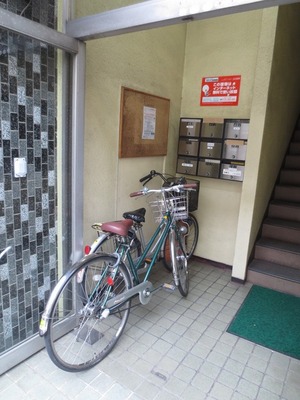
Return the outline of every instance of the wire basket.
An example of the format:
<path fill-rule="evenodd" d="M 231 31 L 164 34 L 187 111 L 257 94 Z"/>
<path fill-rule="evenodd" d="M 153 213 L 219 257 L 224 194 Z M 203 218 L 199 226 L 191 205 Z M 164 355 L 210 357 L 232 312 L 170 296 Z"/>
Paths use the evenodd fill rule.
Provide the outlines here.
<path fill-rule="evenodd" d="M 190 212 L 196 211 L 198 208 L 199 191 L 200 187 L 200 182 L 197 180 L 191 179 L 181 176 L 179 177 L 169 177 L 164 185 L 168 187 L 168 186 L 175 185 L 181 183 L 192 183 L 197 185 L 196 189 L 186 192 L 188 193 L 189 211 Z"/>
<path fill-rule="evenodd" d="M 149 205 L 151 208 L 155 222 L 159 223 L 162 219 L 164 215 L 167 211 L 170 211 L 172 216 L 176 220 L 180 220 L 188 218 L 188 200 L 189 200 L 188 196 L 187 191 L 184 190 L 180 192 L 165 192 L 165 200 L 161 195 L 155 199 L 148 201 Z"/>

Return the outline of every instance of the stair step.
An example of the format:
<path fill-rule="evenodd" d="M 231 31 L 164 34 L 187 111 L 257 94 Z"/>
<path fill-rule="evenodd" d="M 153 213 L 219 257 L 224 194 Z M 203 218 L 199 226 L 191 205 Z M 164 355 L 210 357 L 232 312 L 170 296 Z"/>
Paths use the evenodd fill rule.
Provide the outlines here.
<path fill-rule="evenodd" d="M 251 283 L 256 284 L 276 290 L 298 296 L 300 296 L 300 271 L 294 268 L 292 268 L 278 264 L 260 260 L 255 259 L 248 265 L 247 276 L 247 281 Z"/>
<path fill-rule="evenodd" d="M 288 169 L 300 169 L 300 155 L 287 155 L 285 159 L 285 168 Z"/>
<path fill-rule="evenodd" d="M 285 185 L 291 185 L 300 186 L 300 170 L 294 169 L 282 169 L 280 173 L 280 184 Z"/>
<path fill-rule="evenodd" d="M 300 142 L 292 141 L 289 146 L 289 154 L 292 155 L 300 155 Z"/>
<path fill-rule="evenodd" d="M 294 203 L 283 201 L 272 200 L 269 205 L 268 216 L 268 217 L 288 220 L 300 222 L 300 203 Z"/>
<path fill-rule="evenodd" d="M 274 195 L 274 199 L 277 200 L 289 201 L 291 202 L 300 203 L 300 187 L 288 185 L 276 185 Z"/>
<path fill-rule="evenodd" d="M 255 249 L 255 258 L 261 260 L 270 261 L 268 262 L 277 263 L 286 266 L 294 268 L 300 270 L 300 247 L 298 244 L 285 242 L 281 240 L 271 239 L 265 238 L 261 238 L 256 242 Z"/>
<path fill-rule="evenodd" d="M 263 224 L 262 233 L 262 237 L 280 240 L 283 238 L 286 242 L 300 244 L 300 222 L 295 221 L 291 221 L 277 218 L 271 218 L 269 217 L 264 220 Z"/>
<path fill-rule="evenodd" d="M 294 281 L 299 283 L 300 285 L 300 270 L 282 265 L 265 261 L 255 259 L 248 265 L 248 270 L 251 270 L 267 274 L 268 275 L 279 277 L 290 281 Z"/>
<path fill-rule="evenodd" d="M 275 186 L 273 199 L 269 203 L 267 218 L 263 221 L 262 226 L 261 238 L 256 242 L 254 252 L 254 259 L 249 265 L 247 271 L 247 280 L 252 283 L 300 296 L 300 118 L 299 118 L 286 155 L 283 167 L 280 172 L 279 184 Z"/>

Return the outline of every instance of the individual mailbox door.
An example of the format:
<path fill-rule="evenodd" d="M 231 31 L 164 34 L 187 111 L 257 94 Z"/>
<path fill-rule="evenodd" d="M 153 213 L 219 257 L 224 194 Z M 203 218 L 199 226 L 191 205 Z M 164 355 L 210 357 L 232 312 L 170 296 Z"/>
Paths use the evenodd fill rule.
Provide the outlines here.
<path fill-rule="evenodd" d="M 178 154 L 192 156 L 198 156 L 199 141 L 198 139 L 188 138 L 180 138 L 179 141 L 178 150 Z"/>
<path fill-rule="evenodd" d="M 200 146 L 200 157 L 207 158 L 219 158 L 221 157 L 222 147 L 222 142 L 206 141 L 201 141 Z"/>
<path fill-rule="evenodd" d="M 223 121 L 222 123 L 218 122 L 205 122 L 204 120 L 202 125 L 201 132 L 201 137 L 206 138 L 210 138 L 221 139 L 223 136 Z"/>
<path fill-rule="evenodd" d="M 235 164 L 229 163 L 228 164 L 222 163 L 221 166 L 221 177 L 222 179 L 238 181 L 243 181 L 244 177 L 244 165 Z"/>
<path fill-rule="evenodd" d="M 243 162 L 246 158 L 247 144 L 247 142 L 243 140 L 225 140 L 224 144 L 223 153 L 223 157 L 224 159 L 233 160 L 243 160 Z"/>
<path fill-rule="evenodd" d="M 182 118 L 180 121 L 180 133 L 179 131 L 180 136 L 188 136 L 199 137 L 201 128 L 202 119 L 190 119 Z"/>
<path fill-rule="evenodd" d="M 240 139 L 248 140 L 249 124 L 249 120 L 226 120 L 224 130 L 224 134 L 225 138 Z"/>
<path fill-rule="evenodd" d="M 180 157 L 179 155 L 177 163 L 177 172 L 179 173 L 192 175 L 196 175 L 197 171 L 197 158 L 187 157 Z"/>
<path fill-rule="evenodd" d="M 201 176 L 213 178 L 217 178 L 219 177 L 220 165 L 220 160 L 202 159 L 200 159 L 198 165 L 198 176 Z"/>

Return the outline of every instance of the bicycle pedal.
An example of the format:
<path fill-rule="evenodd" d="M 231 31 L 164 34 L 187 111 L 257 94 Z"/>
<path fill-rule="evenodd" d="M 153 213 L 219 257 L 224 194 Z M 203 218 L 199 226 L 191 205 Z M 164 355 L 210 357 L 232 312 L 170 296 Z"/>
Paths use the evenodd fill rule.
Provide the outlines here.
<path fill-rule="evenodd" d="M 162 286 L 162 288 L 168 291 L 174 291 L 176 288 L 176 286 L 168 283 L 164 283 Z"/>

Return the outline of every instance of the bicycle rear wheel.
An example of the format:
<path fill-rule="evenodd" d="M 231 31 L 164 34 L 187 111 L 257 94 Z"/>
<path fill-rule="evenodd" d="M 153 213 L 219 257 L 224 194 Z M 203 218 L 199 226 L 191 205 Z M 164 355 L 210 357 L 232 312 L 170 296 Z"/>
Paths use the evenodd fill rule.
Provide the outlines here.
<path fill-rule="evenodd" d="M 69 372 L 76 372 L 88 369 L 98 363 L 110 353 L 120 337 L 125 327 L 130 311 L 130 300 L 119 306 L 105 316 L 105 305 L 106 301 L 121 293 L 126 291 L 133 285 L 127 269 L 123 263 L 119 263 L 117 267 L 113 267 L 116 262 L 116 258 L 108 255 L 93 254 L 86 257 L 62 278 L 65 282 L 59 291 L 51 309 L 48 329 L 45 335 L 46 348 L 51 359 L 59 368 Z"/>
<path fill-rule="evenodd" d="M 198 240 L 199 232 L 199 228 L 197 220 L 193 214 L 189 214 L 187 218 L 188 219 L 176 221 L 183 232 L 184 237 L 185 249 L 187 257 L 187 260 L 189 260 L 193 254 L 195 250 Z M 171 260 L 170 247 L 169 239 L 168 236 L 164 244 L 163 255 L 163 262 L 167 270 L 172 271 L 172 264 Z"/>

